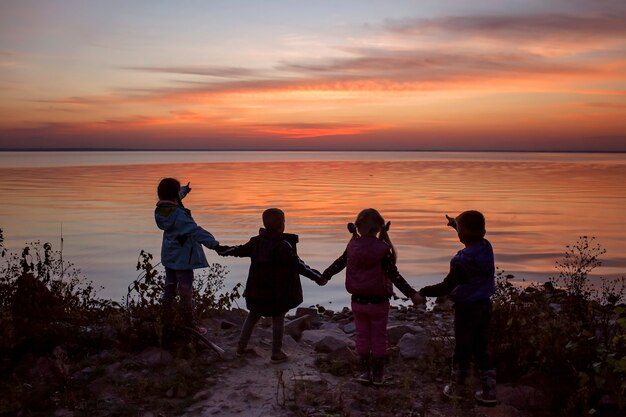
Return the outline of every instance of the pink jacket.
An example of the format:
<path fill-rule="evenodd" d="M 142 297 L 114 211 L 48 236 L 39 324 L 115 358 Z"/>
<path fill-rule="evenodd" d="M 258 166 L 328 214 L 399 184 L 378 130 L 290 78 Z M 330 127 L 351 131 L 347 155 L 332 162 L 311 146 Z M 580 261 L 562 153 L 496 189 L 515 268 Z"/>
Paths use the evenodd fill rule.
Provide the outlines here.
<path fill-rule="evenodd" d="M 379 296 L 388 297 L 393 294 L 392 283 L 383 271 L 382 260 L 390 252 L 390 246 L 377 238 L 368 236 L 364 236 L 357 239 L 352 239 L 347 246 L 347 257 L 346 288 L 349 293 L 361 296 Z"/>

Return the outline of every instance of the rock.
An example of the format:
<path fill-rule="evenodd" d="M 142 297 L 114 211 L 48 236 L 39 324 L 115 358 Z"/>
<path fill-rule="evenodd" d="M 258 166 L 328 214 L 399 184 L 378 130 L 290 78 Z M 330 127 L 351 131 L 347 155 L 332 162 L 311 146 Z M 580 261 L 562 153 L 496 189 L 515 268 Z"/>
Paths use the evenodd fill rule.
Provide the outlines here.
<path fill-rule="evenodd" d="M 345 341 L 346 345 L 350 346 L 350 347 L 354 346 L 354 342 L 338 327 L 329 329 L 307 330 L 303 331 L 300 343 L 304 343 L 312 346 L 321 340 L 328 336 L 332 336 L 340 340 Z"/>
<path fill-rule="evenodd" d="M 357 364 L 359 360 L 358 355 L 351 349 L 347 346 L 329 353 L 326 357 L 328 360 L 340 362 L 344 362 L 352 364 Z"/>
<path fill-rule="evenodd" d="M 299 347 L 298 342 L 297 342 L 291 337 L 286 337 L 284 338 L 283 339 L 283 348 L 288 350 L 286 351 L 294 351 L 298 349 Z M 270 344 L 271 346 L 271 341 Z"/>
<path fill-rule="evenodd" d="M 155 366 L 166 365 L 172 362 L 173 358 L 171 354 L 167 351 L 156 347 L 150 347 L 146 349 L 135 358 L 136 361 L 146 366 L 150 367 Z"/>
<path fill-rule="evenodd" d="M 54 412 L 54 417 L 72 417 L 74 416 L 74 412 L 67 409 L 59 409 Z"/>
<path fill-rule="evenodd" d="M 299 307 L 296 311 L 296 318 L 303 316 L 308 316 L 312 319 L 317 319 L 319 316 L 318 310 L 317 308 L 313 308 Z"/>
<path fill-rule="evenodd" d="M 292 381 L 296 383 L 315 384 L 320 384 L 324 382 L 325 382 L 321 377 L 320 375 L 293 375 L 292 377 Z"/>
<path fill-rule="evenodd" d="M 340 325 L 336 323 L 323 323 L 320 327 L 321 330 L 335 331 L 338 333 L 343 333 L 343 331 Z"/>
<path fill-rule="evenodd" d="M 227 330 L 238 326 L 237 324 L 227 320 L 222 320 L 220 323 L 220 329 L 225 330 Z"/>
<path fill-rule="evenodd" d="M 210 389 L 206 389 L 204 390 L 198 391 L 195 395 L 194 393 L 193 399 L 194 401 L 198 401 L 206 399 L 210 397 L 212 393 Z"/>
<path fill-rule="evenodd" d="M 356 329 L 356 326 L 354 322 L 352 322 L 345 324 L 343 327 L 343 331 L 346 333 L 350 334 L 355 333 Z"/>
<path fill-rule="evenodd" d="M 110 381 L 108 377 L 102 377 L 93 381 L 87 385 L 87 389 L 96 399 L 109 402 L 113 402 L 120 399 L 119 398 L 115 390 L 114 384 Z"/>
<path fill-rule="evenodd" d="M 326 353 L 333 352 L 342 348 L 347 347 L 347 342 L 336 337 L 332 336 L 326 336 L 314 344 L 314 348 L 316 352 Z"/>
<path fill-rule="evenodd" d="M 407 333 L 402 336 L 397 345 L 401 356 L 406 359 L 413 359 L 418 358 L 432 354 L 432 347 L 429 335 L 420 334 L 418 335 Z"/>
<path fill-rule="evenodd" d="M 233 308 L 235 309 L 225 310 L 221 311 L 217 316 L 221 321 L 225 321 L 238 324 L 236 325 L 241 325 L 244 321 L 248 314 L 246 310 L 238 308 Z"/>
<path fill-rule="evenodd" d="M 294 340 L 299 341 L 302 335 L 302 332 L 311 328 L 311 320 L 309 315 L 303 315 L 290 321 L 285 324 L 285 333 L 291 336 Z"/>
<path fill-rule="evenodd" d="M 402 324 L 400 325 L 396 325 L 388 327 L 387 330 L 388 343 L 391 345 L 396 345 L 404 334 L 416 334 L 424 332 L 424 330 L 421 326 L 411 325 Z"/>
<path fill-rule="evenodd" d="M 91 379 L 94 374 L 95 376 L 96 370 L 96 368 L 92 366 L 88 366 L 73 373 L 71 377 L 71 379 L 77 382 L 85 382 Z"/>
<path fill-rule="evenodd" d="M 453 309 L 454 303 L 446 297 L 437 297 L 435 301 L 435 305 L 433 307 L 432 311 L 435 312 L 439 312 L 452 311 Z"/>
<path fill-rule="evenodd" d="M 537 389 L 531 386 L 526 385 L 504 384 L 498 384 L 496 388 L 497 397 L 500 402 L 514 407 L 521 410 L 535 410 L 548 408 L 549 404 L 545 395 Z"/>
<path fill-rule="evenodd" d="M 551 303 L 547 306 L 555 313 L 558 314 L 560 313 L 562 309 L 561 304 L 555 303 Z"/>

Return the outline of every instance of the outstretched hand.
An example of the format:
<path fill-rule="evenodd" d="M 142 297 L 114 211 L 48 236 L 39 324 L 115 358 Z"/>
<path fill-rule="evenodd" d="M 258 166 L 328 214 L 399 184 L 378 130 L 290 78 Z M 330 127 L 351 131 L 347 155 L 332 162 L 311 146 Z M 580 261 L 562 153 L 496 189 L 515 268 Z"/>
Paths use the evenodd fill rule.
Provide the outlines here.
<path fill-rule="evenodd" d="M 188 191 L 191 191 L 190 182 L 188 182 L 186 186 L 188 189 Z"/>
<path fill-rule="evenodd" d="M 322 277 L 320 277 L 316 282 L 319 286 L 323 286 L 327 284 L 328 282 L 328 280 Z"/>
<path fill-rule="evenodd" d="M 449 226 L 455 229 L 455 230 L 457 229 L 457 225 L 456 220 L 455 218 L 451 217 L 446 214 L 445 216 L 447 220 L 448 221 L 447 226 Z"/>

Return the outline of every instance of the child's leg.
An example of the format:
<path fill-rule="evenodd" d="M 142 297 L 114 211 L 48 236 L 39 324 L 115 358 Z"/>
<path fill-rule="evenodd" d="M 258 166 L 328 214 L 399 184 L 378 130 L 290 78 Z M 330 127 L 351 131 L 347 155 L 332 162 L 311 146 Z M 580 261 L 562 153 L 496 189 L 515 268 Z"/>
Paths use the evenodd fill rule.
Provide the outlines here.
<path fill-rule="evenodd" d="M 173 323 L 174 315 L 172 309 L 173 304 L 176 294 L 176 290 L 178 282 L 176 271 L 165 267 L 165 276 L 164 291 L 161 300 L 161 321 L 164 326 L 169 326 Z"/>
<path fill-rule="evenodd" d="M 276 354 L 281 353 L 282 349 L 283 338 L 284 332 L 284 319 L 285 315 L 283 313 L 282 315 L 272 316 L 272 328 L 273 332 L 272 343 L 272 354 Z"/>
<path fill-rule="evenodd" d="M 177 284 L 178 284 L 176 271 L 169 268 L 165 268 L 165 276 L 164 291 L 161 300 L 162 307 L 165 309 L 171 309 L 176 293 Z"/>
<path fill-rule="evenodd" d="M 464 384 L 469 371 L 471 356 L 473 351 L 474 337 L 474 318 L 471 309 L 464 306 L 457 306 L 455 312 L 454 330 L 455 334 L 455 345 L 453 359 L 453 367 L 452 372 L 453 378 L 453 382 L 459 384 Z"/>
<path fill-rule="evenodd" d="M 280 315 L 272 316 L 273 335 L 272 342 L 272 351 L 271 358 L 270 362 L 275 364 L 284 362 L 288 360 L 288 356 L 283 352 L 282 347 L 284 331 L 284 319 L 285 313 Z"/>
<path fill-rule="evenodd" d="M 369 312 L 367 306 L 368 305 L 352 302 L 352 310 L 356 329 L 355 336 L 355 340 L 356 350 L 359 355 L 359 373 L 356 377 L 356 381 L 364 383 L 368 383 L 371 382 L 371 332 Z"/>
<path fill-rule="evenodd" d="M 368 305 L 370 312 L 371 331 L 370 336 L 371 350 L 374 357 L 385 357 L 387 349 L 387 328 L 388 316 L 390 305 L 388 302 Z"/>
<path fill-rule="evenodd" d="M 178 290 L 181 306 L 181 313 L 184 324 L 188 326 L 193 326 L 194 319 L 193 315 L 194 311 L 193 294 L 193 270 L 178 270 L 176 273 L 178 284 Z"/>
<path fill-rule="evenodd" d="M 356 329 L 355 334 L 355 344 L 356 350 L 359 355 L 370 355 L 371 349 L 371 333 L 369 312 L 367 304 L 361 304 L 352 302 L 352 310 Z"/>
<path fill-rule="evenodd" d="M 238 350 L 245 351 L 254 327 L 261 317 L 259 314 L 252 311 L 250 311 L 243 325 L 238 344 Z"/>
<path fill-rule="evenodd" d="M 497 403 L 496 398 L 496 370 L 493 366 L 488 350 L 488 332 L 491 315 L 491 302 L 488 300 L 478 304 L 476 310 L 476 322 L 473 354 L 477 364 L 481 372 L 481 390 L 476 393 L 475 397 L 478 402 L 483 405 L 494 405 Z"/>
<path fill-rule="evenodd" d="M 485 371 L 493 368 L 488 349 L 488 333 L 491 316 L 491 303 L 489 301 L 476 306 L 475 317 L 475 335 L 474 339 L 473 352 L 476 363 L 481 371 Z"/>
<path fill-rule="evenodd" d="M 387 345 L 387 327 L 389 307 L 389 302 L 377 304 L 372 304 L 368 306 L 370 310 L 371 330 L 372 362 L 372 383 L 375 385 L 382 385 L 384 382 L 384 368 Z"/>

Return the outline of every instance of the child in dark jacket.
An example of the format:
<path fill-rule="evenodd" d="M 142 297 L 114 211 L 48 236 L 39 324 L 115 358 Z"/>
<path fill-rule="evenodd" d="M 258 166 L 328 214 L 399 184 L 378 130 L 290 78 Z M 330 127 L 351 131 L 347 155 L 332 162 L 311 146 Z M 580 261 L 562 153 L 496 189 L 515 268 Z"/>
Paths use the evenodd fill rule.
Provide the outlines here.
<path fill-rule="evenodd" d="M 262 216 L 264 228 L 260 229 L 258 236 L 254 236 L 245 244 L 238 246 L 220 246 L 217 253 L 222 256 L 251 257 L 251 263 L 244 293 L 246 303 L 249 313 L 244 323 L 238 344 L 237 353 L 240 357 L 249 352 L 246 348 L 255 325 L 262 316 L 272 317 L 273 329 L 271 363 L 280 363 L 289 359 L 282 349 L 284 329 L 284 317 L 287 311 L 301 304 L 303 300 L 302 289 L 299 275 L 303 275 L 320 284 L 321 275 L 318 271 L 307 266 L 297 255 L 296 245 L 298 241 L 298 235 L 284 233 L 285 225 L 285 215 L 281 209 L 271 208 L 264 211 Z"/>
<path fill-rule="evenodd" d="M 163 322 L 167 324 L 172 320 L 172 307 L 177 291 L 179 296 L 182 309 L 181 313 L 184 324 L 195 329 L 202 334 L 206 333 L 206 329 L 193 323 L 193 270 L 207 267 L 208 263 L 202 245 L 214 250 L 219 244 L 212 234 L 197 225 L 191 216 L 191 211 L 183 207 L 182 200 L 191 190 L 189 185 L 181 187 L 180 182 L 173 178 L 165 178 L 160 181 L 157 190 L 159 200 L 156 206 L 154 215 L 157 226 L 163 231 L 163 236 L 161 252 L 161 262 L 165 268 L 166 275 L 163 297 L 162 295 Z"/>
<path fill-rule="evenodd" d="M 323 284 L 334 275 L 347 267 L 345 288 L 351 295 L 351 305 L 356 328 L 356 349 L 360 359 L 360 373 L 355 379 L 360 382 L 384 385 L 384 365 L 387 347 L 387 323 L 390 306 L 389 299 L 393 294 L 393 284 L 416 304 L 423 303 L 423 299 L 406 281 L 400 274 L 396 266 L 396 254 L 387 232 L 390 224 L 386 222 L 377 210 L 370 208 L 360 211 L 354 224 L 350 223 L 348 227 L 353 236 L 343 254 L 322 273 Z"/>
<path fill-rule="evenodd" d="M 419 292 L 424 297 L 448 296 L 454 303 L 455 313 L 454 325 L 455 341 L 451 383 L 444 387 L 444 393 L 447 397 L 457 399 L 463 394 L 466 380 L 469 371 L 471 358 L 473 357 L 481 372 L 482 391 L 475 392 L 475 400 L 482 405 L 493 405 L 497 404 L 495 391 L 496 373 L 488 352 L 488 330 L 491 314 L 491 303 L 490 298 L 495 292 L 495 271 L 493 250 L 489 241 L 485 238 L 485 219 L 482 213 L 473 210 L 464 212 L 455 218 L 447 216 L 448 224 L 458 232 L 459 240 L 466 246 L 451 259 L 449 273 L 441 283 L 422 288 Z"/>

